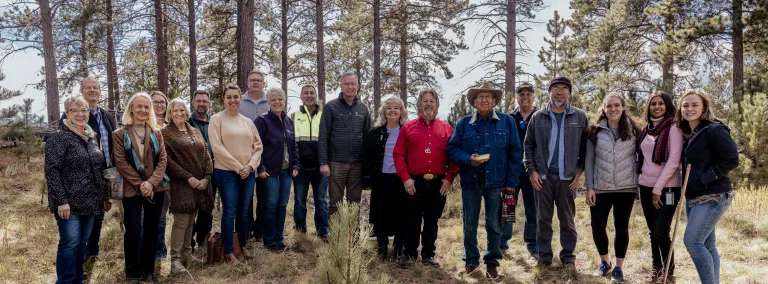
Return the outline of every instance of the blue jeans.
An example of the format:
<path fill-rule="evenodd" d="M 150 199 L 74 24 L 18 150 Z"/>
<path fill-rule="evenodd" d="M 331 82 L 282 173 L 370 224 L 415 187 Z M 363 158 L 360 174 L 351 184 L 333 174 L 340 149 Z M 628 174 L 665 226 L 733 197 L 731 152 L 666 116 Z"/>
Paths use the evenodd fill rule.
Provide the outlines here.
<path fill-rule="evenodd" d="M 164 202 L 162 206 L 162 210 L 159 221 L 158 230 L 157 244 L 156 251 L 156 258 L 161 259 L 166 257 L 167 253 L 166 238 L 165 239 L 166 231 L 166 221 L 168 213 L 169 207 L 170 198 L 167 194 L 168 191 L 162 192 L 165 196 Z"/>
<path fill-rule="evenodd" d="M 256 178 L 254 173 L 250 173 L 245 179 L 241 179 L 239 174 L 233 171 L 214 169 L 214 179 L 217 183 L 222 201 L 223 211 L 221 221 L 221 227 L 223 247 L 225 255 L 234 253 L 233 244 L 233 240 L 234 236 L 233 231 L 237 233 L 240 246 L 245 247 L 248 239 L 248 210 L 250 201 L 253 196 Z"/>
<path fill-rule="evenodd" d="M 319 237 L 327 237 L 329 225 L 327 191 L 328 193 L 328 178 L 319 173 L 319 168 L 312 170 L 300 170 L 298 175 L 293 179 L 294 183 L 294 215 L 295 229 L 303 232 L 307 231 L 306 221 L 307 213 L 307 201 L 310 183 L 312 188 L 315 207 L 314 222 Z"/>
<path fill-rule="evenodd" d="M 95 216 L 92 227 L 90 235 L 87 242 L 87 247 L 85 257 L 91 257 L 98 256 L 100 248 L 99 244 L 102 225 L 105 216 L 105 212 Z"/>
<path fill-rule="evenodd" d="M 501 225 L 499 213 L 499 208 L 501 200 L 501 188 L 487 188 L 482 191 L 479 189 L 462 189 L 462 196 L 463 224 L 464 244 L 465 252 L 462 258 L 468 265 L 479 266 L 479 261 L 480 255 L 478 247 L 477 233 L 478 231 L 481 200 L 485 199 L 485 227 L 487 234 L 487 249 L 483 259 L 485 264 L 499 266 L 498 260 L 502 258 L 502 253 L 500 247 L 501 229 Z"/>
<path fill-rule="evenodd" d="M 87 243 L 89 238 L 96 215 L 70 215 L 70 218 L 66 220 L 60 218 L 58 214 L 54 214 L 57 224 L 60 237 L 58 245 L 56 260 L 56 269 L 57 279 L 56 283 L 82 283 L 84 278 L 83 265 L 85 257 Z"/>
<path fill-rule="evenodd" d="M 283 233 L 286 215 L 286 208 L 289 200 L 292 177 L 291 175 L 292 169 L 286 169 L 281 171 L 278 176 L 270 176 L 266 178 L 264 182 L 265 188 L 263 192 L 264 202 L 264 207 L 261 218 L 261 222 L 264 246 L 267 247 L 279 245 L 283 245 L 284 238 Z"/>
<path fill-rule="evenodd" d="M 524 172 L 520 177 L 520 182 L 518 188 L 516 189 L 514 198 L 516 199 L 518 207 L 520 203 L 519 196 L 522 190 L 525 219 L 523 238 L 527 246 L 528 253 L 537 254 L 538 252 L 538 248 L 536 242 L 537 219 L 536 214 L 536 203 L 532 185 L 527 173 Z M 513 223 L 503 224 L 500 247 L 505 249 L 509 248 L 508 241 L 512 238 L 513 232 Z"/>
<path fill-rule="evenodd" d="M 720 258 L 716 246 L 716 238 L 715 229 L 718 222 L 733 200 L 727 198 L 727 193 L 722 193 L 721 201 L 697 205 L 691 208 L 687 199 L 686 202 L 686 211 L 688 220 L 683 241 L 692 259 L 699 275 L 701 283 L 705 284 L 720 283 Z"/>

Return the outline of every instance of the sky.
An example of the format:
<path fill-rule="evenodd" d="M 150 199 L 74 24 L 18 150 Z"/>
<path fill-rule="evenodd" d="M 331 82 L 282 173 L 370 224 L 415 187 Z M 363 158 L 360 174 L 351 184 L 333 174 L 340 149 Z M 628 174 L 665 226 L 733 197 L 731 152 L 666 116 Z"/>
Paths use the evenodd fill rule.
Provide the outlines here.
<path fill-rule="evenodd" d="M 46 112 L 44 91 L 37 90 L 31 85 L 40 81 L 44 78 L 40 73 L 43 67 L 43 57 L 36 51 L 30 51 L 25 53 L 18 53 L 7 58 L 4 64 L 0 67 L 6 76 L 5 80 L 0 82 L 0 86 L 8 89 L 21 91 L 22 95 L 12 99 L 0 102 L 0 108 L 22 103 L 24 98 L 34 98 L 33 112 L 44 116 Z M 474 25 L 466 25 L 465 42 L 470 49 L 462 51 L 449 63 L 449 67 L 455 75 L 453 79 L 446 79 L 441 76 L 437 78 L 442 91 L 440 108 L 438 116 L 443 119 L 447 116 L 456 98 L 455 94 L 466 88 L 467 85 L 480 79 L 484 71 L 479 69 L 462 77 L 464 71 L 482 56 L 473 54 L 484 44 L 479 36 L 477 42 L 471 42 L 479 31 L 479 27 Z M 535 24 L 529 24 L 532 29 L 523 34 L 526 38 L 526 43 L 534 52 L 527 56 L 517 56 L 518 66 L 523 66 L 526 72 L 538 74 L 544 73 L 543 64 L 539 63 L 536 55 L 541 47 L 545 45 L 543 38 L 547 34 L 546 27 L 546 22 L 551 19 L 556 9 L 562 18 L 569 19 L 571 15 L 568 0 L 544 0 L 546 8 L 536 14 Z M 301 103 L 298 97 L 300 85 L 292 81 L 289 85 L 289 111 L 297 110 Z M 280 82 L 276 77 L 267 76 L 268 87 L 280 87 Z M 4 6 L 8 0 L 0 0 L 0 6 Z M 103 96 L 106 94 L 106 86 L 102 85 Z M 328 93 L 328 98 L 331 98 L 336 91 Z M 534 81 L 527 78 L 520 78 L 526 81 Z"/>

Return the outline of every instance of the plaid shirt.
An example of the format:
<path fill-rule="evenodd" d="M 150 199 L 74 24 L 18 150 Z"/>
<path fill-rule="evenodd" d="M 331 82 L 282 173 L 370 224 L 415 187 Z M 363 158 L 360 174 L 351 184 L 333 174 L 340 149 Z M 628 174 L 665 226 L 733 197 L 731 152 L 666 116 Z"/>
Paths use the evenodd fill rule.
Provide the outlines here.
<path fill-rule="evenodd" d="M 100 139 L 99 144 L 105 158 L 107 167 L 111 167 L 110 154 L 110 150 L 108 146 L 109 144 L 109 135 L 112 135 L 107 130 L 103 123 L 102 114 L 101 108 L 94 109 L 89 107 L 89 110 L 94 117 L 96 118 L 99 128 L 98 130 L 100 134 Z"/>

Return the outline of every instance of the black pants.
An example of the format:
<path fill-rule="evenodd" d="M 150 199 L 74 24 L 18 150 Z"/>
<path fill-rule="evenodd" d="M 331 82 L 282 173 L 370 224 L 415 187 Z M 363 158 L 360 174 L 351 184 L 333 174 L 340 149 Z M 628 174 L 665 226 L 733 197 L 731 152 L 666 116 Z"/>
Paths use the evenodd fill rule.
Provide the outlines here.
<path fill-rule="evenodd" d="M 403 190 L 404 199 L 406 224 L 403 241 L 405 246 L 405 256 L 411 259 L 416 259 L 418 255 L 417 251 L 420 237 L 422 247 L 421 252 L 422 260 L 426 260 L 435 256 L 435 244 L 438 233 L 438 221 L 441 216 L 446 203 L 446 196 L 440 195 L 440 189 L 442 185 L 442 178 L 437 178 L 431 181 L 419 180 L 415 180 L 416 193 L 412 196 Z M 422 232 L 422 218 L 424 223 Z"/>
<path fill-rule="evenodd" d="M 401 255 L 403 246 L 403 237 L 401 228 L 403 223 L 403 212 L 402 208 L 403 200 L 404 185 L 400 178 L 395 174 L 381 174 L 380 178 L 373 185 L 371 194 L 370 221 L 373 225 L 374 234 L 377 239 L 379 253 L 386 255 L 388 248 L 390 235 L 394 235 L 394 250 L 396 254 Z"/>
<path fill-rule="evenodd" d="M 636 192 L 621 192 L 617 193 L 606 193 L 596 194 L 596 199 L 595 206 L 590 207 L 591 219 L 591 227 L 595 244 L 600 255 L 608 255 L 609 240 L 606 231 L 607 222 L 612 207 L 613 209 L 615 235 L 614 246 L 616 258 L 624 258 L 629 244 L 629 221 L 636 196 Z"/>
<path fill-rule="evenodd" d="M 215 208 L 215 204 L 217 189 L 214 185 L 212 189 L 214 204 L 210 211 L 205 212 L 203 211 L 199 211 L 195 222 L 193 226 L 193 237 L 191 241 L 192 245 L 192 248 L 194 248 L 196 244 L 201 245 L 205 245 L 207 235 L 212 230 L 213 220 L 213 211 Z M 213 183 L 213 181 L 210 182 Z"/>
<path fill-rule="evenodd" d="M 146 197 L 138 195 L 128 198 L 123 199 L 125 232 L 124 237 L 125 267 L 126 277 L 130 278 L 145 277 L 150 274 L 154 273 L 156 244 L 158 235 L 158 225 L 161 213 L 165 195 L 156 193 L 151 203 Z M 143 236 L 142 233 L 142 223 L 143 221 Z M 142 211 L 144 213 L 142 221 Z"/>
<path fill-rule="evenodd" d="M 266 189 L 265 180 L 257 177 L 256 180 L 255 197 L 256 195 L 256 211 L 254 215 L 254 209 L 253 211 L 254 203 L 253 201 L 250 202 L 248 212 L 249 216 L 248 219 L 250 223 L 249 228 L 251 230 L 251 234 L 249 235 L 256 239 L 262 239 L 261 221 L 260 217 L 262 213 L 263 209 L 263 202 L 260 201 L 263 200 L 263 191 Z"/>
<path fill-rule="evenodd" d="M 669 254 L 671 242 L 670 231 L 675 211 L 681 197 L 681 187 L 665 188 L 662 190 L 661 199 L 664 203 L 665 194 L 670 191 L 674 193 L 674 205 L 663 205 L 658 209 L 652 204 L 653 188 L 641 186 L 640 193 L 641 204 L 647 224 L 651 241 L 652 257 L 652 267 L 660 270 L 665 268 L 664 264 L 667 260 Z M 674 275 L 674 251 L 670 262 L 669 275 Z"/>

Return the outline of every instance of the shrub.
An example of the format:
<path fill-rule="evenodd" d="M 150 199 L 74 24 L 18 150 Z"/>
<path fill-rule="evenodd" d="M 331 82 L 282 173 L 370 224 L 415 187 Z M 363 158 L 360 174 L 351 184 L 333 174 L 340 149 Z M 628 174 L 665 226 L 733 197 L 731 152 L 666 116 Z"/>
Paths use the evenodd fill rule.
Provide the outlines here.
<path fill-rule="evenodd" d="M 320 277 L 321 283 L 332 283 L 351 284 L 368 283 L 368 278 L 367 267 L 372 258 L 365 255 L 370 252 L 370 248 L 367 238 L 371 232 L 371 226 L 366 222 L 360 223 L 360 215 L 359 206 L 354 203 L 349 203 L 345 201 L 339 204 L 337 213 L 330 218 L 330 233 L 328 239 L 328 244 L 322 247 L 320 254 L 318 268 L 318 273 Z"/>

